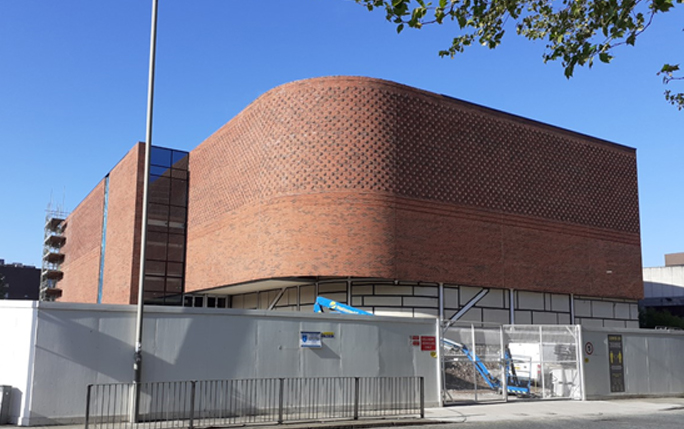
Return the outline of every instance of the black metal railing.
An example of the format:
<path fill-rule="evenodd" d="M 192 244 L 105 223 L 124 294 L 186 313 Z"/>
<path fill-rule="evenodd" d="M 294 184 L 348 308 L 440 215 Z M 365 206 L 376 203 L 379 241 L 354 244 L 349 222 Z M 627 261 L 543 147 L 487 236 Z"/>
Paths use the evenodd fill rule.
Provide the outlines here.
<path fill-rule="evenodd" d="M 424 418 L 424 377 L 329 377 L 325 378 L 284 378 L 161 382 L 142 383 L 137 386 L 131 383 L 89 385 L 87 391 L 85 429 L 157 429 L 209 427 L 256 423 L 269 423 L 300 422 L 338 419 L 355 420 L 362 418 L 393 417 L 416 415 Z M 134 393 L 137 387 L 139 394 Z"/>

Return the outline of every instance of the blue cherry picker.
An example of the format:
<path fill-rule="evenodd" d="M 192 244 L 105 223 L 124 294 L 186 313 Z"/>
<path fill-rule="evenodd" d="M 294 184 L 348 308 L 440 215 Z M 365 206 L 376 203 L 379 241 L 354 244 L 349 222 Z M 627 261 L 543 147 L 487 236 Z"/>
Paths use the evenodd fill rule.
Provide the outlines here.
<path fill-rule="evenodd" d="M 497 390 L 501 390 L 503 387 L 501 380 L 492 374 L 476 354 L 463 344 L 442 337 L 441 341 L 443 349 L 452 350 L 464 354 L 473 364 L 477 371 L 491 389 Z M 530 379 L 521 379 L 517 377 L 510 352 L 507 347 L 504 354 L 505 366 L 505 370 L 507 378 L 506 386 L 508 393 L 518 396 L 530 397 Z M 314 303 L 314 312 L 323 313 L 325 307 L 335 313 L 361 315 L 373 315 L 372 313 L 319 296 Z"/>

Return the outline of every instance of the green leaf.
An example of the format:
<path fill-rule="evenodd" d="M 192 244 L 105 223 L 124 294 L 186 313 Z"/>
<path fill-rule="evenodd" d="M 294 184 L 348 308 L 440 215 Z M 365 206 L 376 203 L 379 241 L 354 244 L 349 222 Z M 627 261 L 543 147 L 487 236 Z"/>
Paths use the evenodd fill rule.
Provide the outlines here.
<path fill-rule="evenodd" d="M 612 56 L 605 52 L 603 52 L 599 54 L 599 58 L 601 62 L 605 63 L 609 63 L 613 58 Z"/>
<path fill-rule="evenodd" d="M 651 7 L 655 12 L 666 12 L 671 8 L 674 6 L 673 1 L 671 0 L 653 0 Z"/>
<path fill-rule="evenodd" d="M 661 73 L 672 73 L 679 70 L 680 69 L 678 64 L 674 65 L 666 64 L 664 64 L 660 72 Z"/>
<path fill-rule="evenodd" d="M 569 79 L 573 76 L 574 70 L 574 64 L 569 64 L 571 65 L 566 66 L 564 70 L 564 74 L 567 79 Z"/>

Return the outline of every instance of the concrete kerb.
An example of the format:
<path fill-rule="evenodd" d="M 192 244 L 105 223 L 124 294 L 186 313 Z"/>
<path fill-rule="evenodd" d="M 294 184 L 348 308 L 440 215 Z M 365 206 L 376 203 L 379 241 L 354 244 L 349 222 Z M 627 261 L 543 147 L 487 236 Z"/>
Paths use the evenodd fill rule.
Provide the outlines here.
<path fill-rule="evenodd" d="M 305 429 L 309 428 L 324 429 L 359 429 L 385 427 L 394 427 L 413 426 L 439 423 L 433 420 L 406 417 L 408 418 L 377 419 L 359 420 L 311 421 L 299 423 L 285 423 L 281 425 L 261 424 L 251 424 L 227 425 L 226 428 L 239 428 L 272 429 Z M 31 426 L 30 429 L 83 429 L 84 425 L 61 425 L 39 426 Z M 11 425 L 0 425 L 0 429 L 16 429 L 19 427 Z"/>
<path fill-rule="evenodd" d="M 461 405 L 425 409 L 425 419 L 409 418 L 374 419 L 351 421 L 325 421 L 286 424 L 280 425 L 250 425 L 241 427 L 253 427 L 261 429 L 303 429 L 307 428 L 328 429 L 355 429 L 410 426 L 445 423 L 520 421 L 528 420 L 561 419 L 588 419 L 600 417 L 644 415 L 673 410 L 684 409 L 684 397 L 665 397 L 659 398 L 619 399 L 596 401 L 572 401 L 562 400 L 540 401 L 519 401 L 504 403 Z M 82 429 L 84 425 L 61 425 L 59 426 L 34 426 L 33 429 Z M 16 428 L 16 426 L 0 426 L 1 429 Z"/>

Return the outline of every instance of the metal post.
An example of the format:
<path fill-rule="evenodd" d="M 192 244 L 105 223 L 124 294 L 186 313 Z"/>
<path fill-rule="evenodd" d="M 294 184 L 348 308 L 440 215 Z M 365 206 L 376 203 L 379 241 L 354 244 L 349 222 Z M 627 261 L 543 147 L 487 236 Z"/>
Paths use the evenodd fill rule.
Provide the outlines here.
<path fill-rule="evenodd" d="M 502 383 L 502 387 L 503 391 L 502 394 L 504 402 L 508 402 L 508 382 L 510 366 L 514 364 L 508 360 L 509 356 L 506 356 L 506 349 L 504 340 L 504 336 L 503 327 L 500 327 L 500 351 L 502 366 L 501 365 Z"/>
<path fill-rule="evenodd" d="M 545 384 L 544 365 L 544 360 L 543 355 L 544 351 L 543 344 L 543 326 L 539 326 L 539 339 L 540 355 L 539 353 L 540 359 L 540 372 L 542 392 L 542 399 L 546 398 Z"/>
<path fill-rule="evenodd" d="M 420 417 L 421 419 L 425 417 L 425 412 L 424 391 L 424 377 L 421 376 L 420 379 Z"/>
<path fill-rule="evenodd" d="M 445 379 L 444 375 L 445 371 L 445 352 L 443 346 L 443 340 L 445 332 L 442 328 L 442 318 L 435 321 L 435 328 L 437 335 L 436 344 L 437 342 L 437 356 L 438 360 L 437 365 L 439 373 L 439 385 L 437 386 L 439 401 L 439 406 L 443 406 L 445 393 Z"/>
<path fill-rule="evenodd" d="M 283 419 L 284 397 L 284 378 L 280 378 L 279 381 L 279 401 L 278 420 L 278 424 L 282 424 L 283 423 Z"/>
<path fill-rule="evenodd" d="M 358 421 L 359 417 L 359 377 L 355 377 L 354 380 L 354 402 L 353 419 Z"/>
<path fill-rule="evenodd" d="M 477 402 L 478 400 L 478 380 L 477 376 L 478 372 L 474 358 L 472 361 L 473 371 L 474 393 L 474 401 Z M 474 326 L 474 324 L 471 324 L 471 334 L 472 350 L 473 354 L 477 355 L 475 342 L 476 340 Z"/>
<path fill-rule="evenodd" d="M 441 281 L 438 285 L 438 290 L 439 312 L 439 317 L 440 321 L 444 321 L 444 285 Z"/>
<path fill-rule="evenodd" d="M 147 207 L 148 201 L 150 158 L 152 135 L 153 103 L 154 93 L 154 76 L 155 66 L 158 0 L 152 0 L 152 7 L 148 85 L 146 131 L 143 189 L 140 249 L 140 267 L 138 283 L 138 292 L 136 322 L 136 332 L 134 358 L 134 390 L 131 420 L 137 423 L 138 417 L 140 392 L 139 385 L 141 381 L 142 361 L 142 347 L 144 284 L 146 245 L 148 214 Z"/>
<path fill-rule="evenodd" d="M 193 429 L 194 425 L 195 400 L 196 396 L 196 381 L 191 381 L 191 390 L 190 407 L 189 428 L 189 429 Z"/>
<path fill-rule="evenodd" d="M 574 325 L 575 323 L 575 311 L 574 294 L 570 294 L 569 300 L 570 302 L 570 324 Z"/>
<path fill-rule="evenodd" d="M 512 325 L 516 324 L 515 323 L 515 294 L 514 289 L 509 289 L 509 323 Z"/>
<path fill-rule="evenodd" d="M 92 384 L 89 384 L 87 387 L 86 403 L 85 420 L 85 424 L 84 429 L 88 429 L 90 412 L 90 405 Z"/>
<path fill-rule="evenodd" d="M 585 370 L 584 366 L 583 345 L 584 345 L 582 331 L 582 327 L 576 324 L 575 329 L 576 337 L 575 335 L 577 362 L 577 369 L 579 377 L 580 389 L 580 399 L 584 402 L 586 399 L 585 384 L 584 380 Z"/>

